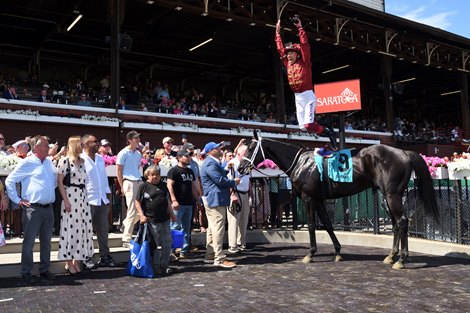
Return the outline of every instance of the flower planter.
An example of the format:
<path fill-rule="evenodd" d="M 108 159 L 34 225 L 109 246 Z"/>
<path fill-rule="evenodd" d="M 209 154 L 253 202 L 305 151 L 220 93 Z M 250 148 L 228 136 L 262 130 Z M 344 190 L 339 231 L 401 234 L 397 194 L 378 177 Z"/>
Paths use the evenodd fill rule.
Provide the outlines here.
<path fill-rule="evenodd" d="M 470 179 L 470 170 L 461 170 L 456 172 L 450 171 L 449 172 L 449 179 L 454 180 L 460 180 L 466 178 L 466 179 Z"/>
<path fill-rule="evenodd" d="M 117 175 L 117 166 L 115 165 L 109 165 L 105 167 L 106 173 L 108 177 L 116 177 Z"/>
<path fill-rule="evenodd" d="M 438 167 L 435 173 L 435 176 L 433 176 L 433 179 L 448 179 L 449 177 L 449 170 L 448 172 L 447 168 L 442 167 Z"/>
<path fill-rule="evenodd" d="M 9 170 L 5 170 L 7 169 L 0 168 L 0 176 L 8 176 L 11 171 Z"/>

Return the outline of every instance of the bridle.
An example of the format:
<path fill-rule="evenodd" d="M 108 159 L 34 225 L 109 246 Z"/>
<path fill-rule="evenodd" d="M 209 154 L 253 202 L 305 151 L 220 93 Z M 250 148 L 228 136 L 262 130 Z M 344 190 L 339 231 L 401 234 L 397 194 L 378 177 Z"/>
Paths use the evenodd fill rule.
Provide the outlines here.
<path fill-rule="evenodd" d="M 254 165 L 254 161 L 258 153 L 258 151 L 261 151 L 263 157 L 263 161 L 266 160 L 265 154 L 262 145 L 262 137 L 258 135 L 258 139 L 252 139 L 257 142 L 256 143 L 256 147 L 255 147 L 251 156 L 251 158 L 243 157 L 242 159 L 247 161 L 249 164 L 248 168 L 250 173 L 253 169 L 261 173 L 265 175 L 265 174 L 258 170 Z M 302 148 L 300 148 L 297 153 L 292 162 L 290 166 L 285 172 L 286 174 L 290 173 L 297 162 L 300 156 L 300 154 L 305 150 Z"/>

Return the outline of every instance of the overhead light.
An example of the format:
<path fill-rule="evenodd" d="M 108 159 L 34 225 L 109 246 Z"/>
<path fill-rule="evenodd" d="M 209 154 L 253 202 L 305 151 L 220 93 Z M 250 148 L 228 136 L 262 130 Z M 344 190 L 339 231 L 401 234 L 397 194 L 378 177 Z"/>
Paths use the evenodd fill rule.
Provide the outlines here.
<path fill-rule="evenodd" d="M 319 41 L 323 40 L 319 37 L 315 38 L 315 41 Z"/>
<path fill-rule="evenodd" d="M 449 92 L 443 93 L 441 93 L 441 96 L 451 95 L 452 94 L 456 94 L 461 92 L 461 90 L 458 90 Z"/>
<path fill-rule="evenodd" d="M 253 26 L 251 27 L 256 26 L 256 23 L 255 22 L 251 22 L 250 24 L 249 22 L 249 26 Z"/>
<path fill-rule="evenodd" d="M 82 14 L 81 14 L 77 16 L 75 20 L 71 23 L 67 29 L 67 32 L 71 30 L 74 26 L 83 16 Z"/>
<path fill-rule="evenodd" d="M 228 22 L 234 21 L 233 20 L 233 18 L 230 18 L 230 17 L 225 20 Z"/>
<path fill-rule="evenodd" d="M 335 71 L 343 69 L 348 67 L 351 65 L 346 65 L 342 66 L 328 70 L 322 72 L 322 74 L 324 74 Z"/>
<path fill-rule="evenodd" d="M 353 50 L 357 48 L 355 46 L 351 46 L 350 49 Z"/>
<path fill-rule="evenodd" d="M 176 11 L 180 11 L 184 8 L 180 6 L 176 6 L 175 9 Z"/>
<path fill-rule="evenodd" d="M 415 80 L 417 78 L 413 77 L 411 78 L 405 79 L 398 81 L 390 83 L 392 84 L 397 84 L 406 82 Z"/>
<path fill-rule="evenodd" d="M 146 3 L 150 5 L 154 4 L 155 1 L 151 0 L 148 0 Z"/>
<path fill-rule="evenodd" d="M 209 15 L 209 13 L 208 12 L 204 12 L 200 15 L 203 16 L 204 16 L 204 17 Z"/>
<path fill-rule="evenodd" d="M 378 51 L 378 53 L 389 56 L 395 57 L 398 55 L 390 53 L 382 51 Z"/>
<path fill-rule="evenodd" d="M 212 38 L 209 39 L 189 49 L 189 51 L 192 51 L 212 41 L 214 39 Z"/>
<path fill-rule="evenodd" d="M 371 53 L 371 50 L 365 50 L 366 53 Z"/>
<path fill-rule="evenodd" d="M 268 24 L 265 24 L 265 26 L 269 27 L 276 28 L 276 25 L 270 24 L 266 23 Z"/>

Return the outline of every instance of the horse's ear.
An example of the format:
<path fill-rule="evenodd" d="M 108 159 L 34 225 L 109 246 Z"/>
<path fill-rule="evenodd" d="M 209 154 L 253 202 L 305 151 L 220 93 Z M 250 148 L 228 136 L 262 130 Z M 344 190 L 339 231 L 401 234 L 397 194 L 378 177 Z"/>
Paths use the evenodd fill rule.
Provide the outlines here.
<path fill-rule="evenodd" d="M 253 137 L 257 140 L 259 140 L 258 132 L 260 132 L 260 130 L 258 129 L 256 130 L 254 130 L 253 133 Z"/>

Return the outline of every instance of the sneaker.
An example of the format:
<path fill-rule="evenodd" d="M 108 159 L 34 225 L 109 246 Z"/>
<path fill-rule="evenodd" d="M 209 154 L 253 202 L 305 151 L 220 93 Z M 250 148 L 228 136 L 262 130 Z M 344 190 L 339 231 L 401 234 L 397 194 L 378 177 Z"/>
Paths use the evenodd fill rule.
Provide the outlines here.
<path fill-rule="evenodd" d="M 175 270 L 169 267 L 165 268 L 162 268 L 161 270 L 161 274 L 166 275 L 170 275 L 175 273 Z"/>
<path fill-rule="evenodd" d="M 236 263 L 226 260 L 222 261 L 224 262 L 216 263 L 214 263 L 215 266 L 225 268 L 231 268 L 236 267 Z"/>
<path fill-rule="evenodd" d="M 100 259 L 97 264 L 97 266 L 102 267 L 115 267 L 117 266 L 114 261 L 110 255 L 107 255 L 107 256 L 100 258 Z"/>
<path fill-rule="evenodd" d="M 247 249 L 245 245 L 239 245 L 238 248 L 240 251 L 246 251 Z"/>
<path fill-rule="evenodd" d="M 172 252 L 170 255 L 170 262 L 177 262 L 179 260 L 177 256 Z"/>
<path fill-rule="evenodd" d="M 209 264 L 213 264 L 214 263 L 214 259 L 206 258 L 208 259 L 205 258 L 203 262 Z"/>
<path fill-rule="evenodd" d="M 22 277 L 22 278 L 25 283 L 29 285 L 32 284 L 36 283 L 37 281 L 36 277 L 31 275 L 32 274 L 24 274 L 20 276 Z"/>
<path fill-rule="evenodd" d="M 198 247 L 191 245 L 190 246 L 190 251 L 193 252 L 197 251 L 200 249 Z"/>
<path fill-rule="evenodd" d="M 46 272 L 40 273 L 40 277 L 42 281 L 45 281 L 49 283 L 53 281 L 56 277 L 54 274 L 48 271 Z"/>
<path fill-rule="evenodd" d="M 129 249 L 130 249 L 130 243 L 128 242 L 122 242 L 122 247 Z"/>
<path fill-rule="evenodd" d="M 190 253 L 184 252 L 180 252 L 179 255 L 178 259 L 187 259 L 191 258 L 191 257 Z"/>
<path fill-rule="evenodd" d="M 83 269 L 90 270 L 96 268 L 96 265 L 91 258 L 88 258 L 82 262 L 83 266 Z"/>
<path fill-rule="evenodd" d="M 234 254 L 238 253 L 241 251 L 236 247 L 230 247 L 227 251 L 229 252 L 227 253 Z"/>

